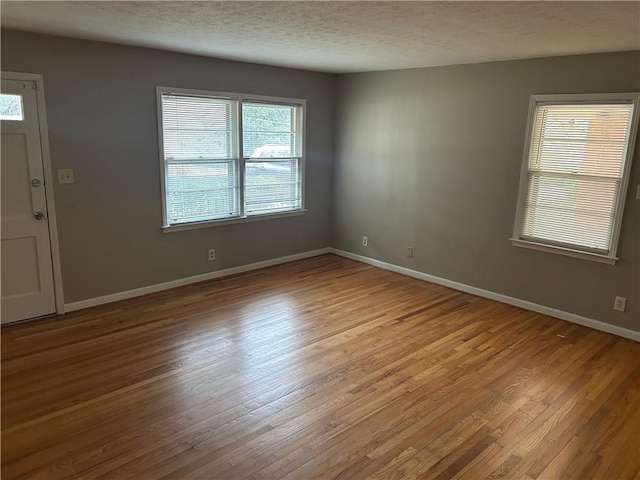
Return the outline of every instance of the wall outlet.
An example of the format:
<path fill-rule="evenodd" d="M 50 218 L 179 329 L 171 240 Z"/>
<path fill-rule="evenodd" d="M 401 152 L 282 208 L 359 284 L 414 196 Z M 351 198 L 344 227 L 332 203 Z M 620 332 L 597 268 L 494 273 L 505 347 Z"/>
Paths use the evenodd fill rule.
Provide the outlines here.
<path fill-rule="evenodd" d="M 74 174 L 73 169 L 59 169 L 57 170 L 58 174 L 58 180 L 59 184 L 73 184 L 74 182 Z"/>
<path fill-rule="evenodd" d="M 614 310 L 617 311 L 624 312 L 626 309 L 626 303 L 627 299 L 623 297 L 615 297 L 614 306 Z"/>
<path fill-rule="evenodd" d="M 407 247 L 407 258 L 413 258 L 413 247 Z"/>
<path fill-rule="evenodd" d="M 367 247 L 368 245 L 368 238 L 367 236 L 363 236 L 362 239 L 362 246 Z"/>
<path fill-rule="evenodd" d="M 216 254 L 215 249 L 209 249 L 208 252 L 208 260 L 210 261 L 214 261 L 216 258 Z"/>

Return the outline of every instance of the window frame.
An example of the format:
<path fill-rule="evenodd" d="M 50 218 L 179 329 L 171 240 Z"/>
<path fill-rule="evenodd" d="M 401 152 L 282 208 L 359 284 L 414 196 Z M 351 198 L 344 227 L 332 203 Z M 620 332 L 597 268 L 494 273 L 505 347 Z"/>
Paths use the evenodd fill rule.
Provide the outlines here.
<path fill-rule="evenodd" d="M 521 247 L 609 264 L 614 264 L 618 261 L 617 252 L 633 158 L 637 134 L 640 111 L 640 93 L 568 94 L 540 95 L 531 95 L 530 99 L 518 194 L 513 234 L 509 239 L 514 246 Z M 522 229 L 524 221 L 525 206 L 528 184 L 528 167 L 536 108 L 542 104 L 574 105 L 585 104 L 591 105 L 599 103 L 608 104 L 617 103 L 632 104 L 633 108 L 628 141 L 618 195 L 616 201 L 616 209 L 613 219 L 611 240 L 608 254 L 591 252 L 578 246 L 574 249 L 569 245 L 550 242 L 538 242 L 534 239 L 522 238 Z"/>
<path fill-rule="evenodd" d="M 203 228 L 271 219 L 304 215 L 307 211 L 305 202 L 306 190 L 306 100 L 304 99 L 249 94 L 157 86 L 156 90 L 159 154 L 161 182 L 162 218 L 162 231 L 171 232 Z M 233 217 L 172 224 L 168 223 L 166 187 L 167 176 L 164 149 L 163 114 L 162 107 L 162 94 L 173 94 L 217 98 L 231 100 L 236 102 L 236 115 L 238 131 L 236 138 L 236 150 L 238 154 L 238 192 L 239 214 Z M 243 148 L 243 128 L 242 107 L 244 102 L 288 106 L 297 108 L 299 113 L 295 116 L 296 126 L 296 131 L 299 135 L 300 156 L 290 157 L 299 159 L 300 183 L 300 208 L 290 210 L 246 215 L 245 209 L 245 166 L 246 160 Z"/>

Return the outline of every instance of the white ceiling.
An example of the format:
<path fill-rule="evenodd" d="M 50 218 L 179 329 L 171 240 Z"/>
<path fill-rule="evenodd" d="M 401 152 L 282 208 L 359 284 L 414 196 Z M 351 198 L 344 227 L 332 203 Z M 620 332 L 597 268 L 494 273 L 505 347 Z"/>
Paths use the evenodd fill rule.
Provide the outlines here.
<path fill-rule="evenodd" d="M 1 20 L 3 27 L 88 39 L 141 46 L 243 61 L 337 73 L 382 70 L 600 52 L 640 50 L 640 2 L 583 2 L 579 1 L 557 2 L 530 1 L 526 2 L 406 2 L 402 1 L 374 2 L 347 1 L 263 2 L 242 1 L 218 2 L 139 1 L 135 2 L 76 2 L 2 1 Z"/>

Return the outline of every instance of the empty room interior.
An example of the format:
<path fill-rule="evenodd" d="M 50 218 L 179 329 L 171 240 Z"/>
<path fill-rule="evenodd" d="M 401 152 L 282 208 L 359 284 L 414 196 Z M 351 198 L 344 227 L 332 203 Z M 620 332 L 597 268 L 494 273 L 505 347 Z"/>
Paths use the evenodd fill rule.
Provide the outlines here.
<path fill-rule="evenodd" d="M 434 479 L 640 479 L 640 80 L 640 2 L 327 1 L 95 2 L 2 1 L 0 123 L 1 143 L 1 474 L 3 479 Z"/>

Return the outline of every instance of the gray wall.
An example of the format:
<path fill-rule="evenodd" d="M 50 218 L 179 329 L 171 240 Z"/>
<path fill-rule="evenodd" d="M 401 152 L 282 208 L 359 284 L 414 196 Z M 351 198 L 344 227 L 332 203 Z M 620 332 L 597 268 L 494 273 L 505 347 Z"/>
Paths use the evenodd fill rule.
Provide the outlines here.
<path fill-rule="evenodd" d="M 76 182 L 71 185 L 54 185 L 65 301 L 72 302 L 221 269 L 329 246 L 331 239 L 331 198 L 335 80 L 333 75 L 233 62 L 167 52 L 12 31 L 2 31 L 2 70 L 41 73 L 44 79 L 53 169 L 73 168 Z M 302 216 L 164 234 L 161 230 L 162 220 L 155 89 L 156 85 L 301 98 L 307 99 L 307 150 L 306 201 L 309 212 Z M 209 248 L 216 248 L 217 260 L 209 263 L 206 256 Z"/>
<path fill-rule="evenodd" d="M 53 168 L 74 168 L 76 184 L 54 185 L 66 303 L 72 302 L 216 270 L 330 246 L 478 287 L 640 331 L 640 202 L 633 198 L 640 176 L 637 146 L 619 250 L 621 261 L 613 266 L 514 247 L 506 240 L 512 233 L 529 98 L 530 94 L 635 91 L 640 90 L 640 57 L 637 52 L 579 56 L 335 76 L 311 72 L 247 64 L 153 50 L 12 31 L 2 31 L 2 70 L 44 74 Z M 156 85 L 307 98 L 307 214 L 303 216 L 163 234 L 162 229 L 155 89 Z M 611 311 L 615 294 L 629 298 L 626 314 Z M 207 262 L 207 249 L 216 247 L 218 260 Z M 413 260 L 404 256 L 408 245 L 415 248 Z M 362 234 L 369 236 L 369 248 L 360 246 Z"/>
<path fill-rule="evenodd" d="M 336 130 L 336 157 L 334 205 L 334 247 L 463 283 L 640 331 L 639 238 L 640 201 L 634 199 L 640 179 L 640 149 L 637 145 L 618 252 L 621 260 L 614 266 L 511 246 L 509 240 L 513 227 L 530 94 L 618 92 L 640 91 L 640 55 L 636 52 L 590 55 L 346 75 L 339 76 Z M 613 312 L 614 295 L 628 297 L 627 313 Z M 414 246 L 415 257 L 406 259 L 407 246 Z M 362 235 L 369 236 L 369 247 L 361 247 Z"/>

